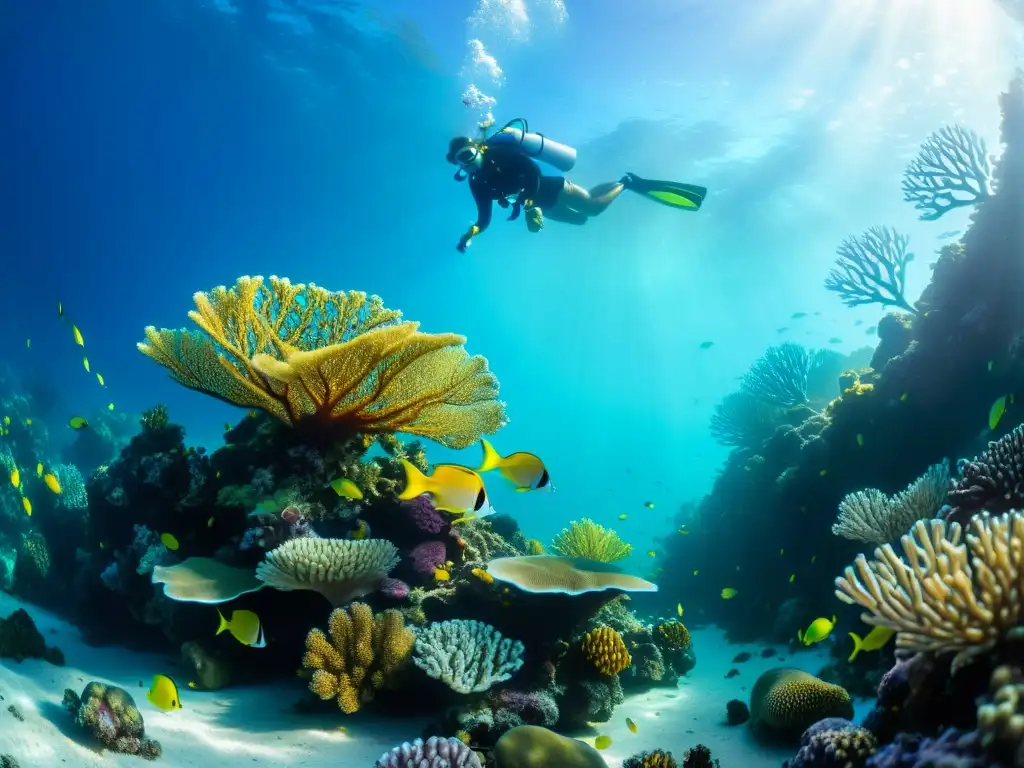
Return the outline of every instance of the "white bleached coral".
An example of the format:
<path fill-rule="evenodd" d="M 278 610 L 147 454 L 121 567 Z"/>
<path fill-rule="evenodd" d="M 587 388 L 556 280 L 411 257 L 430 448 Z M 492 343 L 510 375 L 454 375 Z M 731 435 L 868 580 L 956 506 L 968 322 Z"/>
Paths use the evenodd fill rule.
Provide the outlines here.
<path fill-rule="evenodd" d="M 465 694 L 484 691 L 493 685 L 507 680 L 522 666 L 524 647 L 521 642 L 503 637 L 497 629 L 480 621 L 456 619 L 432 624 L 416 631 L 414 663 L 430 676 L 443 682 L 456 692 Z"/>

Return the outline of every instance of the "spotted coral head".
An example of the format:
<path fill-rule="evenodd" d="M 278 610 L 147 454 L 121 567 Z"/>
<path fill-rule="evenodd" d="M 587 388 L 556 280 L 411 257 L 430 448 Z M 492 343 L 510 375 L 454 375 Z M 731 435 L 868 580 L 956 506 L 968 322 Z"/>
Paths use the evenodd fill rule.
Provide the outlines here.
<path fill-rule="evenodd" d="M 830 684 L 797 668 L 774 668 L 763 673 L 752 689 L 750 706 L 752 727 L 760 730 L 788 734 L 792 733 L 799 734 L 815 722 L 830 717 L 853 718 L 853 706 L 849 693 L 841 686 Z"/>

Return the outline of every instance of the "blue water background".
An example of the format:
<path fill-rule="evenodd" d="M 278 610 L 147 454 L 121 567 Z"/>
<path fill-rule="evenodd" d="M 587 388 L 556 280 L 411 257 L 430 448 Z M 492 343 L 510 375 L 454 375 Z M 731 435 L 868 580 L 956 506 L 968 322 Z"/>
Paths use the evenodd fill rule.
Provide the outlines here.
<path fill-rule="evenodd" d="M 840 238 L 876 224 L 893 224 L 911 235 L 910 298 L 924 287 L 943 232 L 964 228 L 966 213 L 924 224 L 901 198 L 899 174 L 925 137 L 946 122 L 964 121 L 997 147 L 997 93 L 1006 87 L 1020 43 L 1020 29 L 989 0 L 870 2 L 783 0 L 591 0 L 568 4 L 569 20 L 558 29 L 537 12 L 527 41 L 512 42 L 507 31 L 466 28 L 472 2 L 395 0 L 376 4 L 289 0 L 20 0 L 0 9 L 1 284 L 0 357 L 22 373 L 46 376 L 62 388 L 64 417 L 107 406 L 133 412 L 164 401 L 195 443 L 220 446 L 223 422 L 243 413 L 176 385 L 134 348 L 145 326 L 185 327 L 193 293 L 255 273 L 378 294 L 427 330 L 464 333 L 469 351 L 489 357 L 512 421 L 494 440 L 500 451 L 534 450 L 547 460 L 557 491 L 552 494 L 493 493 L 495 506 L 518 517 L 528 534 L 546 540 L 571 519 L 587 516 L 621 530 L 643 564 L 653 536 L 666 534 L 678 505 L 707 491 L 724 454 L 707 433 L 713 406 L 766 346 L 786 339 L 848 352 L 876 339 L 864 333 L 882 315 L 877 307 L 849 310 L 822 286 Z M 605 216 L 581 229 L 552 225 L 539 235 L 501 219 L 462 256 L 453 247 L 475 214 L 465 185 L 456 184 L 443 158 L 448 137 L 471 130 L 473 119 L 460 102 L 465 41 L 479 34 L 505 70 L 496 117 L 526 116 L 534 128 L 581 150 L 573 180 L 588 186 L 631 172 L 707 185 L 712 191 L 700 214 L 682 214 L 625 194 Z M 104 373 L 106 390 L 82 369 L 79 350 L 55 314 L 58 297 L 83 332 L 93 369 Z M 432 460 L 449 460 L 449 452 L 431 448 Z M 455 459 L 476 463 L 476 447 Z M 822 313 L 796 322 L 792 312 Z"/>

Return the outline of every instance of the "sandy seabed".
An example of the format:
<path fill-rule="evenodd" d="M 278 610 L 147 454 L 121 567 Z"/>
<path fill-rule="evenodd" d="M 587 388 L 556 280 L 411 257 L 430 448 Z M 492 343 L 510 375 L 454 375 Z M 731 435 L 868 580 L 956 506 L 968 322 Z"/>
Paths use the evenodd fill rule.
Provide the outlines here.
<path fill-rule="evenodd" d="M 138 766 L 147 764 L 141 758 L 100 751 L 76 728 L 61 703 L 65 687 L 79 692 L 92 680 L 120 686 L 132 694 L 144 716 L 147 735 L 160 741 L 164 753 L 155 765 L 175 766 L 345 768 L 373 768 L 376 758 L 389 749 L 420 734 L 427 721 L 414 719 L 387 719 L 373 715 L 298 714 L 292 704 L 303 695 L 301 682 L 232 688 L 214 692 L 181 691 L 183 709 L 165 713 L 150 705 L 144 695 L 155 672 L 175 674 L 173 659 L 159 655 L 138 653 L 115 647 L 91 647 L 83 643 L 77 629 L 51 613 L 0 593 L 0 616 L 6 616 L 19 607 L 26 607 L 49 645 L 60 646 L 68 662 L 62 668 L 35 659 L 16 664 L 5 659 L 0 666 L 0 754 L 11 754 L 23 768 Z M 795 750 L 766 747 L 755 742 L 746 726 L 730 727 L 724 723 L 726 701 L 735 698 L 748 701 L 749 689 L 762 671 L 778 665 L 797 666 L 814 673 L 824 665 L 828 649 L 819 647 L 790 656 L 788 650 L 776 645 L 777 658 L 760 658 L 764 645 L 730 645 L 716 628 L 692 631 L 698 666 L 673 689 L 659 689 L 630 697 L 616 709 L 611 721 L 577 737 L 592 744 L 597 735 L 610 735 L 613 744 L 602 752 L 609 766 L 616 768 L 632 753 L 659 748 L 672 751 L 680 761 L 686 749 L 700 742 L 708 746 L 723 768 L 777 768 Z M 753 658 L 735 665 L 734 656 L 748 650 Z M 20 723 L 7 709 L 13 704 L 25 719 Z M 639 726 L 635 735 L 625 726 L 627 716 Z M 724 677 L 732 667 L 740 670 L 738 677 Z M 860 703 L 858 713 L 870 704 Z"/>

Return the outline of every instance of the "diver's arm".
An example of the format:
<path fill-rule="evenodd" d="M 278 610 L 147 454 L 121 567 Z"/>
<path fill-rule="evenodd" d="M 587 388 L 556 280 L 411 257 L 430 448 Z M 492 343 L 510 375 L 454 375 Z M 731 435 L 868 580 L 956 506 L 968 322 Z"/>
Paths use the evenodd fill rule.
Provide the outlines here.
<path fill-rule="evenodd" d="M 492 217 L 493 201 L 478 187 L 474 185 L 474 180 L 470 179 L 470 188 L 477 206 L 478 213 L 477 220 L 460 239 L 457 250 L 464 253 L 474 236 L 482 232 L 489 226 Z"/>

